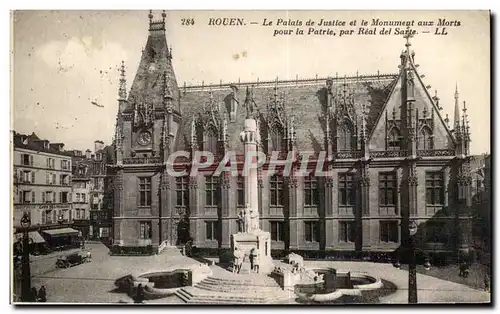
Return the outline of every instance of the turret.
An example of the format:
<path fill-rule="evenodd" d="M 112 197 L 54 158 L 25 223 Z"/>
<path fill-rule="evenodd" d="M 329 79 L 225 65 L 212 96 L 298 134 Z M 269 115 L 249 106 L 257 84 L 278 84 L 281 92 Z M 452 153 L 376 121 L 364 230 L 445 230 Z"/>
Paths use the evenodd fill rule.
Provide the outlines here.
<path fill-rule="evenodd" d="M 467 112 L 466 103 L 464 100 L 463 105 L 463 110 L 462 108 L 463 113 L 462 120 L 462 124 L 461 129 L 462 127 L 463 147 L 463 153 L 465 156 L 469 156 L 469 152 L 470 138 L 470 129 L 468 117 Z"/>
<path fill-rule="evenodd" d="M 454 117 L 454 122 L 453 127 L 455 134 L 455 136 L 459 136 L 461 132 L 460 127 L 460 116 L 459 99 L 458 86 L 456 83 L 456 87 L 454 96 L 455 100 Z"/>

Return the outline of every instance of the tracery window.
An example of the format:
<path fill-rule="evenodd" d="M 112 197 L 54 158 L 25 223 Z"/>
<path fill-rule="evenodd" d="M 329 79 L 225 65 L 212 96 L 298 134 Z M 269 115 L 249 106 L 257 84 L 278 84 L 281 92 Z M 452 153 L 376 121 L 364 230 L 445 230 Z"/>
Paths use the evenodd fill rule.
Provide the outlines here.
<path fill-rule="evenodd" d="M 418 149 L 423 150 L 432 150 L 433 148 L 433 144 L 432 131 L 426 126 L 424 126 L 421 130 L 419 134 L 418 143 Z"/>
<path fill-rule="evenodd" d="M 352 123 L 346 120 L 344 120 L 340 126 L 339 130 L 338 131 L 338 151 L 350 151 L 354 149 L 356 149 L 356 140 L 354 134 L 354 129 Z"/>
<path fill-rule="evenodd" d="M 284 134 L 283 129 L 279 126 L 275 125 L 270 131 L 271 147 L 271 152 L 274 151 L 281 151 L 286 149 L 285 145 Z"/>
<path fill-rule="evenodd" d="M 204 151 L 207 151 L 213 153 L 211 154 L 216 154 L 217 152 L 217 133 L 212 126 L 206 130 L 205 141 Z"/>
<path fill-rule="evenodd" d="M 388 145 L 388 150 L 394 151 L 396 150 L 400 150 L 401 148 L 401 134 L 400 132 L 396 127 L 392 128 L 389 134 Z"/>

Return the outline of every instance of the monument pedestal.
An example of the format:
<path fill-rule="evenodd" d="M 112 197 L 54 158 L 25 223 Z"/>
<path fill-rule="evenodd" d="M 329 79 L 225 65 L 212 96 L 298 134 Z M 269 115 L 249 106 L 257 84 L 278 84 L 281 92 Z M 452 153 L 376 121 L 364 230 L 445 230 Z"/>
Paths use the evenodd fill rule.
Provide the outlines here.
<path fill-rule="evenodd" d="M 259 266 L 259 273 L 268 274 L 274 270 L 274 265 L 271 256 L 271 238 L 269 232 L 259 230 L 251 233 L 245 232 L 239 232 L 231 236 L 231 248 L 234 253 L 236 247 L 241 253 L 245 255 L 245 260 L 244 264 L 248 263 L 250 266 L 250 255 L 252 254 L 252 250 L 258 251 L 257 263 Z"/>

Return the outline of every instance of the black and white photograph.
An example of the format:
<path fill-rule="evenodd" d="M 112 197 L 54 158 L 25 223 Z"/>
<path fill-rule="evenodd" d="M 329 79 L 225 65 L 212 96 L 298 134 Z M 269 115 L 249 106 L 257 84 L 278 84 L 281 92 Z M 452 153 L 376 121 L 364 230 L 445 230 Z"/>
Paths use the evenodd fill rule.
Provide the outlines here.
<path fill-rule="evenodd" d="M 10 83 L 10 302 L 15 305 L 84 304 L 147 305 L 283 305 L 295 306 L 369 304 L 459 304 L 491 305 L 492 268 L 491 87 L 491 11 L 182 10 L 11 10 Z"/>

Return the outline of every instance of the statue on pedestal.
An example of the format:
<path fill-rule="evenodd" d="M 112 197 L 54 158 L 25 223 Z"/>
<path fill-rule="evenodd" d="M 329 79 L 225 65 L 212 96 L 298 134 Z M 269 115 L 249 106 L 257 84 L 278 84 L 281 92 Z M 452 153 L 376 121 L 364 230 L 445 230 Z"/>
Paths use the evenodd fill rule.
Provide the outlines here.
<path fill-rule="evenodd" d="M 238 216 L 241 224 L 241 232 L 248 233 L 252 233 L 260 230 L 259 221 L 259 215 L 258 211 L 253 209 L 250 204 L 247 203 L 244 209 L 241 210 Z"/>
<path fill-rule="evenodd" d="M 255 232 L 260 230 L 259 219 L 259 215 L 258 210 L 252 209 L 250 211 L 250 217 L 251 227 L 249 232 Z"/>

